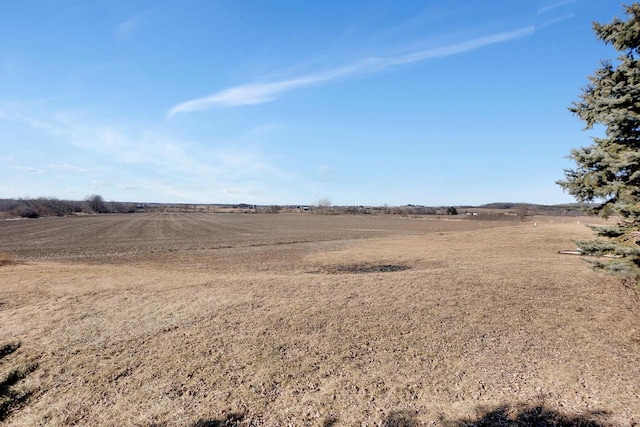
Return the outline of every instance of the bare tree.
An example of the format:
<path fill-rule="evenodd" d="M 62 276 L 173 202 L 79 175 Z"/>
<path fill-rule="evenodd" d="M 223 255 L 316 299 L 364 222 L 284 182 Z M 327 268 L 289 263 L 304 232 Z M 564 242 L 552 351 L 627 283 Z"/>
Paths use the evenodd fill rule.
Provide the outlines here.
<path fill-rule="evenodd" d="M 521 222 L 524 222 L 527 215 L 529 215 L 529 211 L 530 207 L 529 205 L 524 203 L 519 203 L 521 204 L 516 205 L 516 213 Z"/>
<path fill-rule="evenodd" d="M 102 196 L 94 194 L 89 196 L 88 196 L 86 200 L 90 210 L 96 213 L 105 213 L 110 212 Z"/>
<path fill-rule="evenodd" d="M 323 214 L 327 214 L 330 212 L 332 204 L 330 199 L 326 198 L 320 198 L 317 202 L 317 209 L 318 213 Z"/>

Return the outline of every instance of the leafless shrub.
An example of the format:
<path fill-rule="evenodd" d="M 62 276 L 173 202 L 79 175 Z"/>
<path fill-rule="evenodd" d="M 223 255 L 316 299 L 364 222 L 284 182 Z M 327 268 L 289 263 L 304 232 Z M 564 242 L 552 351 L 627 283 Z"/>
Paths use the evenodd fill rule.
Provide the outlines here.
<path fill-rule="evenodd" d="M 524 203 L 519 203 L 521 204 L 516 205 L 516 212 L 517 216 L 521 222 L 524 222 L 526 218 L 530 213 L 529 212 L 530 207 L 529 205 Z"/>
<path fill-rule="evenodd" d="M 109 211 L 108 207 L 107 207 L 106 203 L 101 195 L 93 194 L 86 198 L 86 201 L 89 206 L 90 210 L 96 213 L 108 213 Z"/>
<path fill-rule="evenodd" d="M 40 197 L 35 199 L 6 199 L 0 201 L 0 211 L 9 217 L 37 218 L 43 216 L 65 216 L 82 211 L 85 207 L 85 202 L 62 200 L 51 198 Z"/>
<path fill-rule="evenodd" d="M 329 214 L 331 210 L 332 204 L 330 199 L 326 198 L 322 198 L 317 201 L 317 207 L 316 209 L 318 213 L 323 214 Z"/>

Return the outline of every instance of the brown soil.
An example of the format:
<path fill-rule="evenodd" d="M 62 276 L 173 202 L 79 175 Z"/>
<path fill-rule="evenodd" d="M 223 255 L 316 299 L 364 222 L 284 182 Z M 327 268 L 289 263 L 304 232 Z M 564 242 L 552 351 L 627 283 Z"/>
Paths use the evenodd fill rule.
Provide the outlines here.
<path fill-rule="evenodd" d="M 21 348 L 0 358 L 0 380 L 11 370 L 36 367 L 10 388 L 30 397 L 5 416 L 6 425 L 164 425 L 168 426 L 283 425 L 634 425 L 640 421 L 640 311 L 635 294 L 615 279 L 592 272 L 581 258 L 557 253 L 575 246 L 571 240 L 590 237 L 590 230 L 573 220 L 536 219 L 538 224 L 300 215 L 135 214 L 0 222 L 0 251 L 10 252 L 18 263 L 0 267 L 0 345 L 21 342 Z"/>

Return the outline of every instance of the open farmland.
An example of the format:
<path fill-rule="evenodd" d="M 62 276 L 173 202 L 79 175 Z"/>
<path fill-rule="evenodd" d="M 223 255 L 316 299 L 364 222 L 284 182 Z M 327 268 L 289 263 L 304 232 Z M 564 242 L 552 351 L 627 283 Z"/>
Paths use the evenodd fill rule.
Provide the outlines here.
<path fill-rule="evenodd" d="M 0 359 L 0 373 L 27 366 L 36 366 L 14 389 L 33 392 L 29 400 L 5 418 L 6 425 L 127 425 L 152 426 L 285 425 L 496 425 L 514 423 L 546 425 L 634 425 L 640 422 L 640 309 L 635 294 L 611 278 L 592 272 L 581 258 L 557 254 L 558 250 L 574 248 L 573 240 L 592 236 L 582 222 L 544 218 L 534 224 L 467 220 L 429 220 L 363 216 L 188 214 L 130 214 L 0 222 L 0 249 L 13 255 L 17 263 L 0 267 L 0 344 L 22 342 L 21 347 Z"/>
<path fill-rule="evenodd" d="M 148 214 L 88 216 L 59 218 L 43 218 L 36 221 L 2 221 L 0 228 L 1 236 L 0 251 L 8 250 L 23 259 L 79 260 L 83 261 L 104 259 L 130 261 L 132 256 L 136 259 L 152 259 L 157 254 L 171 252 L 186 253 L 190 256 L 199 251 L 335 241 L 379 237 L 480 229 L 506 225 L 498 222 L 460 221 L 441 220 L 417 221 L 400 218 L 365 216 L 284 215 L 268 215 L 154 213 Z"/>

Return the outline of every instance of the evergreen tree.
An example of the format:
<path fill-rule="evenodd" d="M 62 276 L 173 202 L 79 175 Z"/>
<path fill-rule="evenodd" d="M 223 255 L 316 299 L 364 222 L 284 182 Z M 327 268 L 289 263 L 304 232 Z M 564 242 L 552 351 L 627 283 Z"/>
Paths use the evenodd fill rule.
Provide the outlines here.
<path fill-rule="evenodd" d="M 587 255 L 608 256 L 610 260 L 593 262 L 594 267 L 633 278 L 640 284 L 640 59 L 640 3 L 624 6 L 628 18 L 623 21 L 616 18 L 609 24 L 594 23 L 593 28 L 598 39 L 614 47 L 620 54 L 616 61 L 603 61 L 601 65 L 589 79 L 589 84 L 583 89 L 578 102 L 574 102 L 570 110 L 584 121 L 588 130 L 599 124 L 605 128 L 605 137 L 593 138 L 593 145 L 572 150 L 570 157 L 577 164 L 577 168 L 565 170 L 565 179 L 557 183 L 580 202 L 598 202 L 598 206 L 590 208 L 590 212 L 605 217 L 615 215 L 620 219 L 615 226 L 592 227 L 598 236 L 595 240 L 578 242 L 581 251 Z"/>

